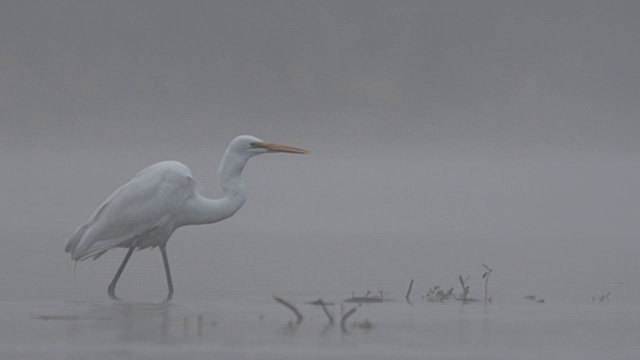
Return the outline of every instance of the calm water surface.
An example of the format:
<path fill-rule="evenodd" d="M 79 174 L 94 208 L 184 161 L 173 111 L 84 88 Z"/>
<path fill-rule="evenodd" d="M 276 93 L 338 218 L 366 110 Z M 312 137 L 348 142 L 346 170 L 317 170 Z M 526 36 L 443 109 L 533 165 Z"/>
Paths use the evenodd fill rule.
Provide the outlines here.
<path fill-rule="evenodd" d="M 327 358 L 344 359 L 528 359 L 551 358 L 574 359 L 635 359 L 640 353 L 640 346 L 637 341 L 640 306 L 627 304 L 543 304 L 524 303 L 520 305 L 493 304 L 486 310 L 482 305 L 438 304 L 417 303 L 412 306 L 402 302 L 361 306 L 352 317 L 351 324 L 368 320 L 373 324 L 373 328 L 359 328 L 349 324 L 345 333 L 338 324 L 330 325 L 320 309 L 301 305 L 300 310 L 308 316 L 300 325 L 292 324 L 293 316 L 283 307 L 266 300 L 262 302 L 215 303 L 175 302 L 168 304 L 125 302 L 43 302 L 24 303 L 4 302 L 0 305 L 2 324 L 0 350 L 3 359 L 189 359 L 212 358 L 245 359 L 314 359 Z"/>
<path fill-rule="evenodd" d="M 80 262 L 74 272 L 74 265 L 62 251 L 67 229 L 5 232 L 0 265 L 0 359 L 430 359 L 637 359 L 640 355 L 640 285 L 615 271 L 590 271 L 591 267 L 563 275 L 535 265 L 521 266 L 509 259 L 485 259 L 481 250 L 458 259 L 445 248 L 437 256 L 417 245 L 421 242 L 410 234 L 393 239 L 397 249 L 388 245 L 389 237 L 324 234 L 307 234 L 305 241 L 275 232 L 269 234 L 237 233 L 223 228 L 219 233 L 227 241 L 210 241 L 212 228 L 185 230 L 168 244 L 177 296 L 168 304 L 156 303 L 164 297 L 166 288 L 159 251 L 136 252 L 117 289 L 124 302 L 108 301 L 105 290 L 125 251 L 112 251 L 96 262 Z M 486 307 L 479 303 L 462 304 L 456 301 L 431 303 L 422 298 L 429 286 L 439 285 L 459 293 L 458 275 L 469 275 L 470 296 L 483 298 L 482 262 L 488 262 L 494 269 L 488 287 L 494 301 Z M 339 315 L 341 301 L 369 290 L 375 293 L 381 289 L 388 302 L 360 306 L 348 320 L 346 333 L 338 323 L 331 325 L 320 308 L 303 303 L 321 298 L 337 303 L 330 309 Z M 272 299 L 274 293 L 296 304 L 305 317 L 301 324 L 293 324 L 295 315 Z M 403 299 L 411 278 L 416 280 L 409 305 Z M 538 303 L 522 298 L 532 294 L 546 301 Z M 592 299 L 610 292 L 609 300 Z M 366 322 L 372 326 L 356 327 L 352 324 Z M 346 310 L 355 305 L 343 304 Z"/>

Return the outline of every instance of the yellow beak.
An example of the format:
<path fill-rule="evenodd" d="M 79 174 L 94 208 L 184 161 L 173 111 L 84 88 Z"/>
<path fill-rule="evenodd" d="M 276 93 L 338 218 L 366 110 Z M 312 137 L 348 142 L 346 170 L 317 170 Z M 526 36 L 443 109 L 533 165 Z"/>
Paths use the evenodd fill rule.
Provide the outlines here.
<path fill-rule="evenodd" d="M 257 147 L 261 147 L 265 148 L 271 152 L 280 152 L 298 154 L 308 154 L 309 152 L 308 150 L 296 147 L 285 145 L 278 144 L 267 142 L 258 142 L 253 145 Z"/>

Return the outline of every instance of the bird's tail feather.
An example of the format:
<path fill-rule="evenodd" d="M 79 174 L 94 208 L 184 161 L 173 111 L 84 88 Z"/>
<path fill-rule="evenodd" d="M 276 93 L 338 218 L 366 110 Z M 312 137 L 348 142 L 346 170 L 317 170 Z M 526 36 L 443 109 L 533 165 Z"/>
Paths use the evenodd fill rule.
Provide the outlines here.
<path fill-rule="evenodd" d="M 81 240 L 88 227 L 89 224 L 86 224 L 79 227 L 74 234 L 70 239 L 66 245 L 65 248 L 65 252 L 67 253 L 71 253 L 73 257 L 74 252 Z"/>

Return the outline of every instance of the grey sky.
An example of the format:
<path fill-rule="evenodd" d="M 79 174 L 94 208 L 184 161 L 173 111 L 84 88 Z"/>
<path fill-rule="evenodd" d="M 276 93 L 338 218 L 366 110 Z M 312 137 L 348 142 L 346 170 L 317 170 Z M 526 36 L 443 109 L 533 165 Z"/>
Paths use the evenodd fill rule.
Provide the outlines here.
<path fill-rule="evenodd" d="M 17 1 L 4 4 L 0 20 L 0 66 L 2 121 L 2 148 L 6 151 L 36 147 L 60 149 L 162 142 L 170 144 L 224 142 L 235 134 L 246 132 L 319 144 L 330 144 L 344 150 L 357 146 L 403 147 L 419 141 L 425 151 L 444 144 L 491 147 L 558 146 L 637 151 L 640 132 L 639 101 L 640 26 L 635 19 L 640 7 L 635 1 L 431 1 L 307 1 L 149 2 Z"/>
<path fill-rule="evenodd" d="M 633 273 L 625 267 L 637 258 L 640 208 L 637 180 L 640 176 L 640 45 L 639 1 L 373 1 L 5 1 L 0 12 L 0 147 L 3 172 L 0 176 L 0 222 L 13 227 L 44 226 L 68 230 L 68 236 L 103 199 L 142 168 L 159 160 L 174 159 L 187 163 L 213 196 L 217 191 L 214 179 L 217 164 L 231 137 L 244 133 L 313 150 L 311 156 L 251 160 L 246 175 L 251 194 L 239 215 L 203 233 L 233 229 L 272 230 L 303 233 L 330 231 L 341 234 L 417 233 L 426 243 L 397 245 L 409 254 L 417 248 L 428 250 L 429 260 L 453 263 L 462 247 L 476 251 L 475 263 L 494 260 L 504 253 L 515 264 L 526 255 L 541 257 L 558 254 L 546 264 L 561 263 L 578 249 L 586 260 L 609 259 Z M 60 233 L 60 258 L 67 235 Z"/>

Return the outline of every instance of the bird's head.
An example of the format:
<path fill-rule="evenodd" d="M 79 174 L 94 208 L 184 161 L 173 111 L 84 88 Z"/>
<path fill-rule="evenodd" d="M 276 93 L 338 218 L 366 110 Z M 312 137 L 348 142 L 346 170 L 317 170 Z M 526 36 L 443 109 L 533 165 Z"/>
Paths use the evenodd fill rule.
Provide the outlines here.
<path fill-rule="evenodd" d="M 240 153 L 244 153 L 253 156 L 266 153 L 282 153 L 305 154 L 309 153 L 309 151 L 301 148 L 273 143 L 264 141 L 256 137 L 248 135 L 241 135 L 232 140 L 229 146 L 230 150 Z"/>
<path fill-rule="evenodd" d="M 241 135 L 232 140 L 224 154 L 222 161 L 218 170 L 218 175 L 221 187 L 226 190 L 233 186 L 229 182 L 233 183 L 233 179 L 238 179 L 247 161 L 254 156 L 267 153 L 281 153 L 306 154 L 310 151 L 300 148 L 267 142 L 255 137 L 247 135 Z"/>

